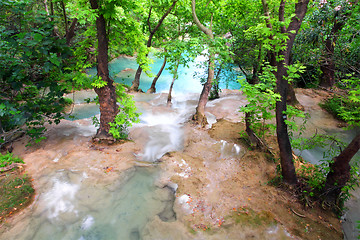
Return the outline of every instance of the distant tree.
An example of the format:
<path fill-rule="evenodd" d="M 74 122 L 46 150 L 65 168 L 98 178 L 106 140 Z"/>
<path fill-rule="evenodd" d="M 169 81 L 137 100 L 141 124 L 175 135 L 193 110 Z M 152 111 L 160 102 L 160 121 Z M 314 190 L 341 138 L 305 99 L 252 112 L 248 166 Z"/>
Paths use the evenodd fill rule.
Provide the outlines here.
<path fill-rule="evenodd" d="M 335 83 L 340 81 L 347 73 L 355 73 L 360 74 L 359 55 L 360 37 L 358 19 L 360 15 L 360 10 L 358 1 L 336 0 L 331 0 L 327 1 L 317 1 L 311 11 L 304 20 L 305 26 L 298 36 L 295 42 L 293 56 L 293 61 L 301 62 L 307 66 L 307 70 L 303 76 L 303 82 L 301 86 L 319 86 L 327 88 L 333 87 Z"/>
<path fill-rule="evenodd" d="M 149 32 L 149 36 L 147 42 L 146 47 L 149 48 L 152 46 L 152 41 L 155 34 L 159 29 L 163 23 L 165 19 L 170 13 L 175 6 L 178 0 L 174 0 L 171 4 L 162 15 L 160 19 L 156 22 L 155 26 L 152 26 L 151 20 L 152 10 L 154 9 L 158 10 L 159 8 L 162 9 L 162 6 L 158 3 L 151 3 L 150 9 L 149 10 L 148 17 L 146 21 L 148 30 Z M 134 80 L 132 83 L 131 90 L 134 91 L 138 91 L 138 90 L 140 83 L 140 77 L 143 69 L 142 68 L 141 64 L 139 64 L 139 66 L 136 72 Z M 156 5 L 160 5 L 161 6 L 156 6 Z M 164 2 L 168 3 L 167 1 Z M 147 53 L 146 56 L 147 58 Z"/>

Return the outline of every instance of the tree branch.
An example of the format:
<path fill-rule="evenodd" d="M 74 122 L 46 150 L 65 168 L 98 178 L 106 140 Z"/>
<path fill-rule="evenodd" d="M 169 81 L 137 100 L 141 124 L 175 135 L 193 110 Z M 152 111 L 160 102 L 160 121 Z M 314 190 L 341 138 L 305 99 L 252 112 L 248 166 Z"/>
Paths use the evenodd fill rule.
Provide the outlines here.
<path fill-rule="evenodd" d="M 154 34 L 158 29 L 161 25 L 164 20 L 174 7 L 176 4 L 178 0 L 174 0 L 172 4 L 168 10 L 167 11 L 162 17 L 159 21 L 155 28 L 154 27 L 153 31 L 151 31 L 149 32 Z"/>
<path fill-rule="evenodd" d="M 287 49 L 286 54 L 289 56 L 284 56 L 288 59 L 295 39 L 297 33 L 300 28 L 303 18 L 304 18 L 307 11 L 307 7 L 309 2 L 309 0 L 299 0 L 295 5 L 295 15 L 292 19 L 286 31 L 288 34 L 289 38 L 287 42 Z"/>
<path fill-rule="evenodd" d="M 272 26 L 269 20 L 270 18 L 270 16 L 267 2 L 265 1 L 267 0 L 262 0 L 263 9 L 264 13 L 265 14 L 263 15 L 267 17 L 265 21 L 266 21 L 266 26 L 270 29 L 272 30 Z M 271 35 L 271 39 L 273 38 Z"/>
<path fill-rule="evenodd" d="M 284 20 L 285 12 L 285 2 L 286 1 L 282 0 L 281 1 L 279 8 L 279 21 L 283 23 L 283 25 L 280 27 L 281 33 L 286 33 L 286 28 L 284 24 L 285 23 L 285 18 Z"/>
<path fill-rule="evenodd" d="M 196 14 L 196 1 L 194 0 L 191 1 L 192 11 L 193 19 L 195 23 L 201 31 L 202 31 L 208 36 L 213 39 L 214 37 L 212 31 L 204 26 L 199 20 Z"/>
<path fill-rule="evenodd" d="M 149 29 L 150 34 L 152 32 L 151 27 L 150 20 L 152 9 L 153 8 L 151 5 L 149 12 L 147 20 L 147 22 Z"/>

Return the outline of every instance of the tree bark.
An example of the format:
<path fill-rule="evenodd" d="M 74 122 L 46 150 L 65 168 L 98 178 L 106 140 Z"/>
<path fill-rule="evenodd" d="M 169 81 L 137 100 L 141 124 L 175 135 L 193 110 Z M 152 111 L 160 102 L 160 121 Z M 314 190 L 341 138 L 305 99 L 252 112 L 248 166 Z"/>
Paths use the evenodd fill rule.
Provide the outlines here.
<path fill-rule="evenodd" d="M 164 14 L 158 22 L 154 29 L 151 28 L 150 19 L 152 7 L 150 9 L 147 21 L 149 29 L 150 34 L 147 42 L 147 46 L 148 48 L 151 47 L 152 43 L 152 39 L 157 30 L 158 30 L 165 19 L 169 14 L 171 11 L 175 6 L 178 0 L 174 0 L 172 4 Z M 136 72 L 135 77 L 132 83 L 131 89 L 129 90 L 134 91 L 139 91 L 140 80 L 141 72 L 142 74 L 142 69 L 140 65 L 139 66 Z M 146 57 L 148 56 L 147 54 Z"/>
<path fill-rule="evenodd" d="M 334 86 L 335 84 L 335 69 L 334 54 L 335 46 L 337 39 L 337 35 L 338 33 L 342 28 L 345 24 L 346 23 L 342 21 L 339 21 L 335 22 L 331 31 L 330 36 L 328 36 L 325 42 L 325 52 L 324 59 L 321 64 L 320 68 L 322 72 L 322 74 L 320 80 L 320 85 L 321 87 L 330 88 Z"/>
<path fill-rule="evenodd" d="M 325 185 L 323 190 L 325 194 L 328 201 L 334 203 L 335 203 L 339 196 L 341 192 L 342 187 L 344 187 L 350 178 L 350 162 L 354 155 L 359 151 L 360 147 L 360 134 L 358 134 L 346 148 L 341 152 L 339 156 L 335 157 L 332 164 L 330 164 L 330 171 L 327 176 Z"/>
<path fill-rule="evenodd" d="M 212 86 L 212 82 L 214 78 L 215 60 L 215 56 L 213 53 L 209 53 L 208 75 L 207 80 L 203 87 L 196 110 L 196 111 L 193 117 L 193 120 L 197 123 L 204 127 L 207 123 L 207 120 L 205 114 L 205 107 L 207 103 L 209 94 Z M 213 33 L 211 27 L 210 29 L 204 26 L 199 20 L 196 14 L 196 1 L 192 0 L 191 3 L 193 19 L 198 28 L 207 35 L 210 39 L 214 39 Z M 212 23 L 211 21 L 210 25 L 210 27 Z"/>
<path fill-rule="evenodd" d="M 174 70 L 172 83 L 171 83 L 168 95 L 167 101 L 167 105 L 168 107 L 171 106 L 172 102 L 171 103 L 172 99 L 172 91 L 175 80 L 178 78 L 178 73 L 177 75 L 179 64 L 180 63 L 179 60 L 178 60 Z"/>
<path fill-rule="evenodd" d="M 276 67 L 276 72 L 274 72 L 276 79 L 276 92 L 280 94 L 281 98 L 276 104 L 276 127 L 277 137 L 280 153 L 280 161 L 282 169 L 282 174 L 284 182 L 293 185 L 297 184 L 297 179 L 294 164 L 293 165 L 292 151 L 286 122 L 287 116 L 285 113 L 287 109 L 287 101 L 289 85 L 288 81 L 286 80 L 287 72 L 287 67 L 290 63 L 290 54 L 297 33 L 300 28 L 303 19 L 307 11 L 309 0 L 299 0 L 295 5 L 295 14 L 286 30 L 285 19 L 285 0 L 281 0 L 279 8 L 279 21 L 284 23 L 280 28 L 281 34 L 287 34 L 288 38 L 285 44 L 286 46 L 285 50 L 280 50 L 279 52 L 271 51 L 269 57 L 271 65 Z M 266 0 L 262 0 L 264 14 L 266 17 L 267 28 L 272 29 L 268 7 Z M 272 40 L 273 36 L 270 36 L 270 40 Z"/>
<path fill-rule="evenodd" d="M 290 62 L 290 54 L 297 33 L 300 28 L 303 19 L 307 11 L 309 0 L 299 0 L 295 6 L 295 15 L 292 19 L 287 29 L 285 29 L 285 23 L 281 28 L 281 33 L 287 33 L 288 37 L 289 37 L 286 43 L 286 49 L 279 52 L 279 56 L 284 58 L 282 61 L 277 61 L 276 84 L 276 91 L 281 95 L 281 100 L 276 103 L 276 120 L 277 128 L 276 126 L 277 137 L 280 153 L 280 159 L 282 170 L 282 175 L 286 183 L 293 185 L 297 184 L 297 178 L 293 161 L 291 144 L 290 141 L 286 122 L 287 116 L 285 113 L 287 109 L 287 104 L 286 104 L 288 92 L 289 84 L 285 78 L 287 75 L 287 67 Z M 279 9 L 279 22 L 285 22 L 285 1 L 282 0 Z"/>
<path fill-rule="evenodd" d="M 292 150 L 288 133 L 288 129 L 285 120 L 287 120 L 287 116 L 285 113 L 287 109 L 286 98 L 287 98 L 288 84 L 287 80 L 283 77 L 286 76 L 286 69 L 283 61 L 278 63 L 276 75 L 276 91 L 281 95 L 281 100 L 276 103 L 276 129 L 278 145 L 280 150 L 280 160 L 282 171 L 282 175 L 285 182 L 289 184 L 293 185 L 297 184 L 297 179 L 295 169 L 293 162 L 292 154 Z"/>
<path fill-rule="evenodd" d="M 67 45 L 70 45 L 71 41 L 75 35 L 75 28 L 77 24 L 78 20 L 79 19 L 75 18 L 72 23 L 69 30 L 66 33 L 66 39 Z"/>
<path fill-rule="evenodd" d="M 115 88 L 113 84 L 113 80 L 109 77 L 108 62 L 108 41 L 106 31 L 106 22 L 104 17 L 102 14 L 98 14 L 96 21 L 97 34 L 98 44 L 97 67 L 97 74 L 101 79 L 107 83 L 104 87 L 94 89 L 97 94 L 99 98 L 100 112 L 100 126 L 95 137 L 102 139 L 111 139 L 112 137 L 109 133 L 110 126 L 109 123 L 114 121 L 114 119 L 118 112 L 118 107 L 116 101 L 116 97 Z M 95 10 L 99 9 L 98 0 L 90 0 L 91 8 Z"/>
<path fill-rule="evenodd" d="M 196 108 L 196 111 L 193 117 L 193 120 L 197 123 L 203 127 L 207 125 L 207 119 L 205 115 L 205 107 L 207 103 L 209 94 L 212 86 L 212 82 L 214 78 L 214 69 L 215 65 L 214 58 L 214 54 L 210 54 L 209 58 L 208 75 L 207 80 L 203 87 L 199 100 L 198 105 Z"/>
<path fill-rule="evenodd" d="M 219 78 L 221 71 L 221 66 L 219 66 L 218 70 L 215 77 L 214 76 L 215 81 L 213 81 L 212 86 L 212 88 L 210 92 L 210 98 L 211 100 L 220 98 L 220 93 L 219 95 L 220 90 L 219 83 Z"/>
<path fill-rule="evenodd" d="M 148 90 L 147 93 L 155 93 L 156 91 L 156 83 L 163 71 L 166 65 L 167 59 L 167 58 L 165 55 L 163 62 L 163 63 L 159 71 L 156 76 L 153 80 L 151 86 Z"/>

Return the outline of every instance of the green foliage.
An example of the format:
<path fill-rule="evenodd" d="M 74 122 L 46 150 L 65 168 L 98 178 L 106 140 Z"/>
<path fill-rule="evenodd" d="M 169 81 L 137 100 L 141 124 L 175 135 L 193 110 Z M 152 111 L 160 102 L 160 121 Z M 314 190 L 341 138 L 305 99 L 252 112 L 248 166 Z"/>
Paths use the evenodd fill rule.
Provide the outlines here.
<path fill-rule="evenodd" d="M 327 99 L 326 99 L 324 103 L 320 103 L 319 105 L 334 116 L 335 117 L 340 120 L 345 120 L 341 118 L 341 113 L 340 109 L 341 109 L 344 103 L 345 100 L 346 102 L 346 99 L 340 96 L 333 95 L 333 96 Z"/>
<path fill-rule="evenodd" d="M 64 39 L 55 36 L 55 21 L 49 21 L 49 17 L 45 14 L 41 12 L 34 12 L 31 6 L 34 6 L 35 2 L 28 0 L 14 1 L 1 1 L 0 8 L 7 14 L 0 17 L 1 26 L 0 29 L 0 63 L 3 67 L 0 73 L 0 87 L 2 90 L 0 93 L 0 110 L 2 133 L 21 128 L 26 124 L 26 131 L 32 137 L 36 137 L 41 136 L 36 133 L 43 132 L 42 126 L 45 122 L 54 123 L 58 123 L 62 117 L 62 113 L 65 103 L 63 96 L 65 92 L 65 86 L 62 78 L 65 72 L 63 67 L 66 65 L 71 53 Z"/>
<path fill-rule="evenodd" d="M 321 65 L 326 63 L 330 57 L 336 63 L 336 74 L 338 79 L 343 78 L 348 73 L 360 68 L 360 35 L 359 31 L 360 27 L 359 22 L 360 13 L 359 4 L 350 4 L 345 0 L 329 0 L 324 3 L 319 2 L 315 2 L 312 8 L 310 8 L 303 22 L 301 30 L 296 38 L 292 53 L 294 62 L 301 62 L 307 66 L 307 70 L 302 76 L 300 86 L 312 87 L 317 86 L 322 73 L 320 69 Z M 333 44 L 334 52 L 333 56 L 328 56 L 326 41 L 328 39 L 334 40 Z"/>
<path fill-rule="evenodd" d="M 260 83 L 252 85 L 243 79 L 240 82 L 242 89 L 243 93 L 246 95 L 248 103 L 246 106 L 240 108 L 240 112 L 248 113 L 250 117 L 250 122 L 251 127 L 256 134 L 260 137 L 264 137 L 267 131 L 275 129 L 275 125 L 265 122 L 272 119 L 275 117 L 274 111 L 276 102 L 280 100 L 280 95 L 274 91 L 275 87 L 276 79 L 272 71 L 275 69 L 269 65 L 265 65 L 263 70 L 263 74 L 259 76 L 260 80 Z"/>
<path fill-rule="evenodd" d="M 346 122 L 351 126 L 360 126 L 360 79 L 352 77 L 351 78 L 343 80 L 344 87 L 348 90 L 346 95 L 333 95 L 332 97 L 327 99 L 324 103 L 320 104 L 320 106 L 332 114 L 337 118 Z"/>
<path fill-rule="evenodd" d="M 13 153 L 6 152 L 8 153 L 4 154 L 0 154 L 0 167 L 5 167 L 12 164 L 13 163 L 24 163 L 23 160 L 16 156 L 13 156 Z"/>
<path fill-rule="evenodd" d="M 129 95 L 125 92 L 125 87 L 119 83 L 116 87 L 117 101 L 119 105 L 119 112 L 116 116 L 113 122 L 109 123 L 110 127 L 109 133 L 116 139 L 127 139 L 128 135 L 128 127 L 132 127 L 132 123 L 140 122 L 138 118 L 140 114 L 136 112 L 136 108 L 134 100 L 133 101 L 133 96 Z"/>
<path fill-rule="evenodd" d="M 324 186 L 326 179 L 326 177 L 330 170 L 330 165 L 332 162 L 334 157 L 338 155 L 344 147 L 344 143 L 340 140 L 335 137 L 328 135 L 315 134 L 314 136 L 308 139 L 300 137 L 292 141 L 292 146 L 300 151 L 312 149 L 318 147 L 327 148 L 323 155 L 323 159 L 319 159 L 319 164 L 314 165 L 306 163 L 302 165 L 298 171 L 299 176 L 303 178 L 306 182 L 309 188 L 308 190 L 304 190 L 305 194 L 311 197 L 318 196 Z"/>
<path fill-rule="evenodd" d="M 95 78 L 93 82 L 90 84 L 95 88 L 101 88 L 107 85 L 107 82 L 101 79 L 103 78 L 99 77 L 96 77 L 98 78 Z"/>

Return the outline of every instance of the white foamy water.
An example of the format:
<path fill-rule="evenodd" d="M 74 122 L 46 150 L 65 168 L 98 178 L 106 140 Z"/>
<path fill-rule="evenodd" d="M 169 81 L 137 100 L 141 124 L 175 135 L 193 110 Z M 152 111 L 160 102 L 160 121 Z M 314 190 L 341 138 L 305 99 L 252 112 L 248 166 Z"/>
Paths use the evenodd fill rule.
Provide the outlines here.
<path fill-rule="evenodd" d="M 183 148 L 184 136 L 183 124 L 189 120 L 194 111 L 192 104 L 197 97 L 197 95 L 193 95 L 184 101 L 178 101 L 178 96 L 174 95 L 174 103 L 172 108 L 166 107 L 166 94 L 156 94 L 152 100 L 148 101 L 148 104 L 153 107 L 140 116 L 140 123 L 134 125 L 133 128 L 144 128 L 145 132 L 144 134 L 143 132 L 141 138 L 145 138 L 144 148 L 142 152 L 137 155 L 140 161 L 144 161 L 153 162 L 159 160 L 165 153 L 179 150 Z"/>
<path fill-rule="evenodd" d="M 55 177 L 53 180 L 54 184 L 51 190 L 42 195 L 38 203 L 45 206 L 48 218 L 52 219 L 58 217 L 60 213 L 73 212 L 77 213 L 73 203 L 75 198 L 75 194 L 79 191 L 79 185 L 61 181 Z"/>

